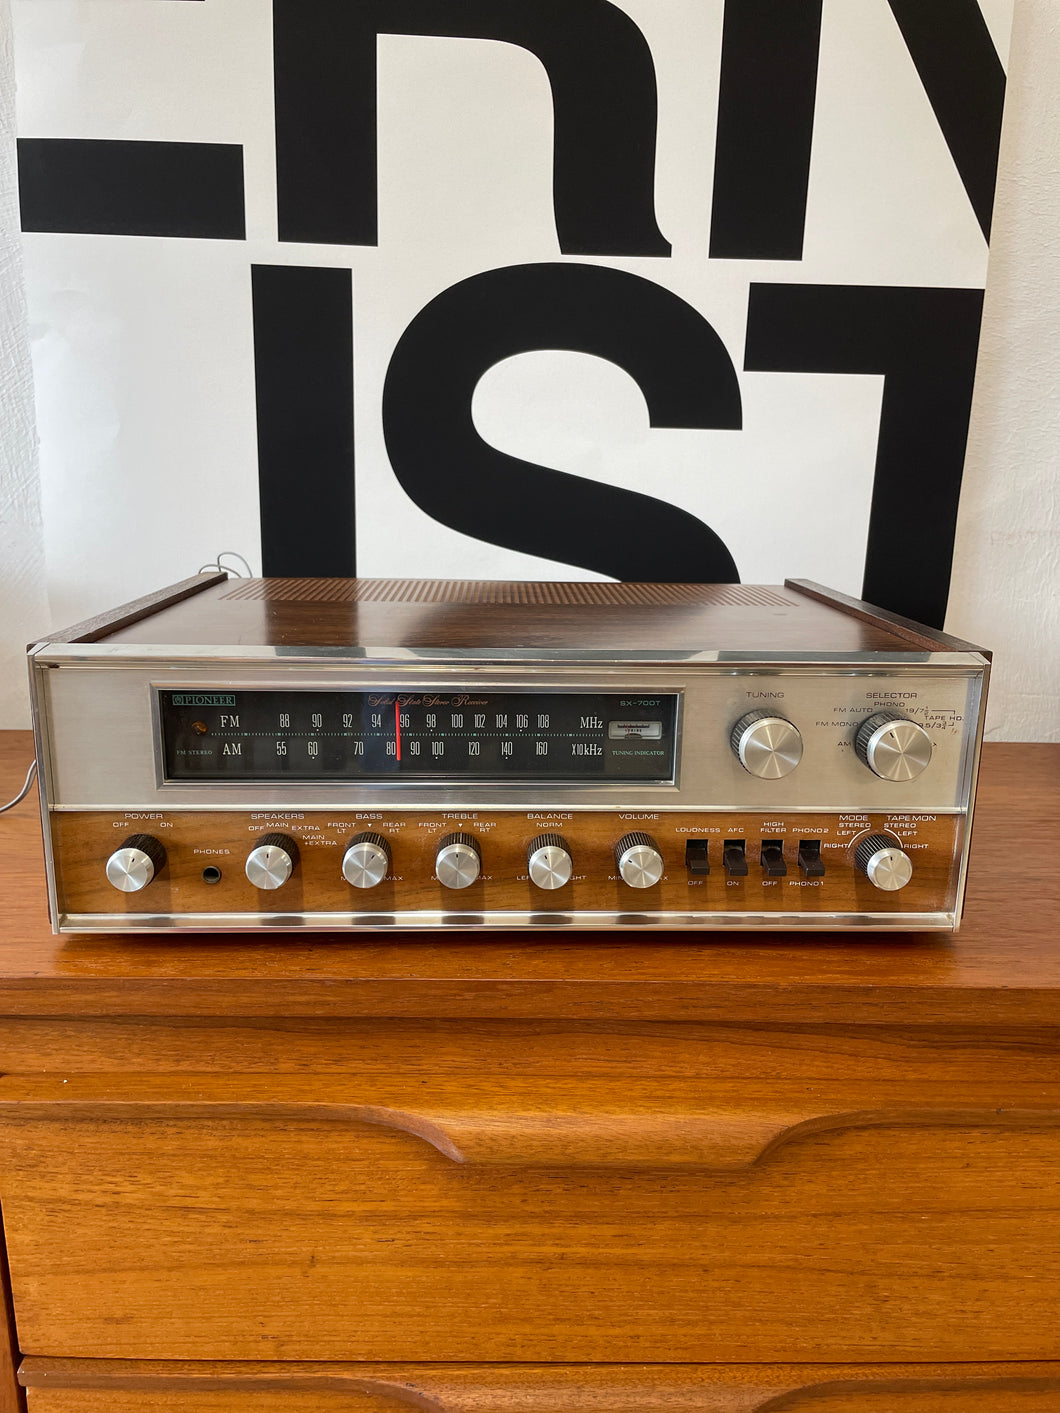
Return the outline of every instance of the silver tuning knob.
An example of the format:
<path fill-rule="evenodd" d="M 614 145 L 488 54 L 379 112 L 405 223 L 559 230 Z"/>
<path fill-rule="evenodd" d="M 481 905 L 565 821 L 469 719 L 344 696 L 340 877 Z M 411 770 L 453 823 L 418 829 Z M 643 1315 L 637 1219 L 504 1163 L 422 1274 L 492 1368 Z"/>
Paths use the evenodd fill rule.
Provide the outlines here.
<path fill-rule="evenodd" d="M 897 891 L 906 886 L 911 880 L 913 868 L 910 858 L 898 845 L 894 838 L 877 833 L 859 841 L 855 854 L 856 865 L 876 888 L 885 891 Z"/>
<path fill-rule="evenodd" d="M 915 779 L 927 768 L 932 756 L 932 740 L 923 728 L 894 711 L 886 710 L 873 714 L 861 723 L 855 737 L 856 754 L 879 778 L 895 782 L 906 782 Z"/>
<path fill-rule="evenodd" d="M 478 844 L 474 837 L 464 833 L 454 833 L 442 839 L 436 856 L 435 872 L 439 882 L 445 887 L 451 889 L 461 889 L 471 886 L 479 877 L 481 870 L 481 856 Z"/>
<path fill-rule="evenodd" d="M 730 736 L 730 746 L 746 770 L 754 776 L 765 779 L 779 779 L 791 773 L 800 763 L 804 751 L 800 732 L 790 721 L 764 710 L 755 710 L 742 717 L 733 727 Z"/>
<path fill-rule="evenodd" d="M 262 837 L 246 859 L 245 872 L 250 883 L 259 890 L 270 891 L 282 887 L 290 878 L 298 859 L 298 847 L 295 841 L 285 834 L 273 833 Z"/>
<path fill-rule="evenodd" d="M 626 884 L 635 888 L 649 888 L 659 882 L 664 870 L 664 859 L 654 840 L 644 832 L 636 831 L 623 836 L 615 847 L 615 857 L 619 875 Z"/>
<path fill-rule="evenodd" d="M 560 889 L 570 881 L 573 870 L 573 860 L 567 841 L 556 834 L 543 834 L 534 839 L 528 847 L 528 870 L 531 880 L 537 887 L 548 890 Z"/>
<path fill-rule="evenodd" d="M 138 892 L 147 886 L 165 864 L 166 856 L 164 847 L 159 840 L 150 835 L 136 834 L 126 838 L 120 847 L 108 859 L 106 865 L 106 876 L 109 883 L 118 890 L 127 893 Z"/>
<path fill-rule="evenodd" d="M 391 854 L 389 844 L 383 836 L 372 832 L 363 832 L 352 839 L 343 857 L 342 866 L 343 877 L 351 886 L 362 889 L 371 889 L 382 882 L 390 868 Z"/>

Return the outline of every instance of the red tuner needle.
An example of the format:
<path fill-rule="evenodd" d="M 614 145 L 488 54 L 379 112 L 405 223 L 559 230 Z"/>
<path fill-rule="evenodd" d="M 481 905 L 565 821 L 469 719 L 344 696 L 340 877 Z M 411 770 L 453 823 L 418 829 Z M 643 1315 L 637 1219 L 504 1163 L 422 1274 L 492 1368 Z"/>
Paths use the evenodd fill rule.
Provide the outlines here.
<path fill-rule="evenodd" d="M 400 700 L 395 700 L 395 720 L 396 742 L 396 759 L 400 762 L 401 756 Z"/>

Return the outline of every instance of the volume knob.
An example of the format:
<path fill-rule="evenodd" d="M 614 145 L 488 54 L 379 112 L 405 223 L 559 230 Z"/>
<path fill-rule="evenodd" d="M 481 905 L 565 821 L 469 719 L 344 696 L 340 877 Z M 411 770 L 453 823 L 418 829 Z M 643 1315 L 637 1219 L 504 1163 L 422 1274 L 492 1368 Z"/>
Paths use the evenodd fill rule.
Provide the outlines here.
<path fill-rule="evenodd" d="M 653 838 L 645 833 L 636 831 L 623 836 L 614 848 L 618 873 L 624 882 L 631 887 L 643 889 L 651 887 L 658 883 L 664 871 L 664 859 Z"/>
<path fill-rule="evenodd" d="M 149 884 L 164 865 L 166 860 L 165 848 L 157 838 L 143 834 L 135 834 L 126 838 L 122 844 L 109 858 L 106 865 L 106 876 L 109 883 L 118 890 L 127 893 L 139 892 Z"/>
<path fill-rule="evenodd" d="M 859 842 L 855 854 L 856 864 L 876 888 L 885 891 L 897 891 L 906 886 L 911 880 L 913 868 L 910 858 L 898 845 L 894 839 L 882 834 L 867 836 Z"/>
<path fill-rule="evenodd" d="M 918 777 L 930 763 L 932 752 L 931 738 L 923 728 L 894 711 L 886 710 L 872 715 L 862 722 L 855 736 L 855 748 L 858 756 L 879 778 L 894 782 L 908 782 Z"/>
<path fill-rule="evenodd" d="M 573 870 L 573 859 L 567 842 L 561 835 L 543 834 L 534 839 L 528 847 L 528 870 L 531 880 L 537 887 L 548 890 L 560 889 L 570 881 Z"/>
<path fill-rule="evenodd" d="M 342 868 L 343 876 L 351 886 L 362 889 L 370 889 L 381 883 L 390 869 L 391 855 L 389 844 L 383 836 L 372 832 L 365 832 L 358 835 L 352 840 L 343 857 Z"/>
<path fill-rule="evenodd" d="M 282 887 L 290 878 L 298 859 L 298 845 L 290 836 L 279 833 L 271 833 L 261 838 L 246 860 L 245 873 L 250 883 L 259 890 L 270 891 Z"/>
<path fill-rule="evenodd" d="M 469 834 L 455 833 L 442 838 L 436 857 L 435 870 L 439 882 L 445 887 L 451 889 L 463 889 L 475 883 L 481 873 L 481 855 L 477 840 Z"/>
<path fill-rule="evenodd" d="M 779 779 L 791 773 L 800 763 L 803 752 L 803 744 L 800 732 L 790 721 L 764 710 L 755 710 L 743 716 L 733 727 L 730 736 L 730 746 L 746 770 L 754 776 L 765 779 Z"/>

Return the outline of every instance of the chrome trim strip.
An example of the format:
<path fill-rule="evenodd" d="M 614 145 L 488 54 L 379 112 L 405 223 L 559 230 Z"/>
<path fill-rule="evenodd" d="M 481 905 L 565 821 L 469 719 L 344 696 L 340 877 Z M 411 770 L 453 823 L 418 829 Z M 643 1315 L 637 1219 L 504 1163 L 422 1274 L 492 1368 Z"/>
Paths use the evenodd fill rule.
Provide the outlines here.
<path fill-rule="evenodd" d="M 243 813 L 266 812 L 273 815 L 301 813 L 339 813 L 363 814 L 367 811 L 457 813 L 523 814 L 531 811 L 539 815 L 549 812 L 549 807 L 533 801 L 497 803 L 489 800 L 455 803 L 432 799 L 381 801 L 366 805 L 339 802 L 307 803 L 296 797 L 276 806 L 244 798 L 235 804 L 211 799 L 203 802 L 179 803 L 153 802 L 137 806 L 124 803 L 85 806 L 56 804 L 51 807 L 52 813 L 91 814 L 123 814 L 136 807 L 162 814 Z M 557 813 L 613 813 L 617 817 L 628 812 L 760 815 L 843 814 L 851 812 L 853 807 L 841 805 L 787 805 L 771 811 L 760 805 L 730 804 L 689 805 L 680 803 L 670 804 L 587 804 L 565 801 L 553 807 Z M 965 815 L 964 805 L 930 807 L 930 813 L 937 815 Z M 878 814 L 887 812 L 874 807 L 863 812 Z M 629 788 L 623 791 L 623 798 L 630 798 Z M 918 807 L 907 812 L 929 812 Z M 401 786 L 396 782 L 388 787 L 397 790 Z M 267 784 L 255 788 L 269 789 Z M 228 789 L 223 783 L 217 788 Z"/>
<path fill-rule="evenodd" d="M 57 936 L 60 930 L 56 872 L 50 823 L 50 801 L 53 796 L 54 773 L 50 745 L 51 734 L 47 716 L 47 696 L 42 679 L 44 671 L 31 651 L 28 664 L 32 730 L 38 770 L 37 784 L 45 862 L 46 884 L 52 934 Z"/>
<path fill-rule="evenodd" d="M 979 690 L 977 704 L 977 728 L 973 747 L 966 762 L 965 778 L 962 784 L 962 795 L 966 805 L 964 826 L 961 832 L 958 875 L 954 901 L 954 932 L 959 929 L 963 914 L 966 889 L 972 825 L 983 743 L 985 735 L 988 694 L 991 669 L 991 663 L 985 660 L 983 671 L 979 680 Z"/>
<path fill-rule="evenodd" d="M 61 932 L 99 932 L 132 931 L 143 933 L 182 931 L 268 932 L 285 930 L 294 933 L 364 931 L 380 932 L 490 928 L 495 931 L 526 930 L 629 930 L 680 931 L 695 930 L 896 931 L 955 930 L 954 912 L 892 914 L 760 912 L 699 914 L 672 912 L 653 914 L 630 912 L 535 913 L 475 912 L 452 912 L 409 912 L 380 915 L 335 913 L 257 914 L 64 914 L 61 919 Z"/>

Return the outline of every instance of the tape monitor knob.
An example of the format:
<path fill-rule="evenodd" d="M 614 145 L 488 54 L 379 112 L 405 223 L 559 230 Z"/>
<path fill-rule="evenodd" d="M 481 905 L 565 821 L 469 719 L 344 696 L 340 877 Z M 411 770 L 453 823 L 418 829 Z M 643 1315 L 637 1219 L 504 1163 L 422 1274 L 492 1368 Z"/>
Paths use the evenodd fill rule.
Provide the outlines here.
<path fill-rule="evenodd" d="M 481 873 L 481 856 L 478 843 L 473 836 L 463 833 L 453 833 L 442 839 L 436 856 L 435 870 L 438 881 L 445 887 L 451 889 L 463 889 L 475 883 Z"/>
<path fill-rule="evenodd" d="M 565 839 L 556 834 L 543 834 L 534 839 L 527 848 L 528 870 L 531 881 L 540 889 L 551 890 L 561 888 L 570 881 L 573 870 L 572 854 Z"/>
<path fill-rule="evenodd" d="M 664 859 L 654 840 L 647 834 L 637 831 L 624 836 L 615 847 L 615 857 L 619 875 L 628 886 L 641 889 L 649 888 L 659 882 L 664 870 Z"/>
<path fill-rule="evenodd" d="M 298 847 L 294 840 L 284 834 L 274 833 L 262 837 L 248 856 L 245 866 L 246 875 L 251 884 L 260 890 L 269 891 L 282 887 L 290 878 L 298 859 Z"/>
<path fill-rule="evenodd" d="M 746 770 L 754 776 L 765 779 L 779 779 L 794 771 L 801 761 L 803 750 L 802 736 L 793 723 L 766 710 L 755 710 L 743 716 L 732 728 L 730 742 L 732 749 Z"/>
<path fill-rule="evenodd" d="M 856 865 L 877 889 L 890 892 L 904 888 L 911 880 L 913 869 L 911 860 L 894 839 L 882 834 L 868 836 L 860 841 L 855 852 Z"/>
<path fill-rule="evenodd" d="M 137 892 L 148 886 L 166 862 L 165 848 L 157 838 L 143 834 L 136 834 L 128 837 L 109 858 L 106 865 L 106 876 L 109 883 L 118 890 L 127 893 Z"/>
<path fill-rule="evenodd" d="M 855 738 L 855 748 L 860 759 L 881 779 L 896 782 L 908 782 L 918 777 L 930 763 L 932 755 L 932 740 L 923 728 L 894 711 L 887 710 L 873 714 L 861 723 Z"/>
<path fill-rule="evenodd" d="M 370 889 L 382 882 L 390 868 L 391 854 L 389 845 L 384 837 L 372 832 L 363 832 L 352 839 L 343 857 L 342 872 L 345 879 L 351 886 L 362 889 Z"/>

